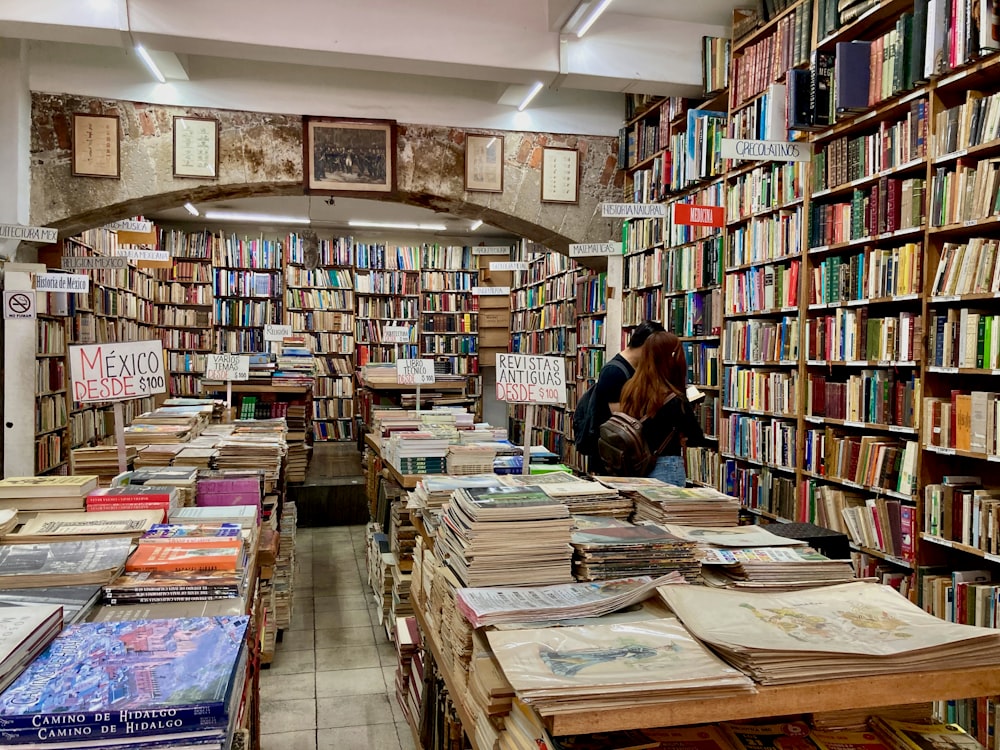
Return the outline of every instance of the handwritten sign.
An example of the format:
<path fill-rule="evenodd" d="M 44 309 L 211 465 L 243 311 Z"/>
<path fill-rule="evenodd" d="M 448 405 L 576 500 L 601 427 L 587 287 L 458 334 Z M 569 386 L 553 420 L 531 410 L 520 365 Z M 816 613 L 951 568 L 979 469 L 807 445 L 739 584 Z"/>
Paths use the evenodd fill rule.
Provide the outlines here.
<path fill-rule="evenodd" d="M 498 400 L 510 403 L 566 404 L 565 358 L 502 353 L 497 353 L 496 358 L 497 372 L 496 395 Z"/>
<path fill-rule="evenodd" d="M 246 356 L 229 354 L 207 354 L 204 378 L 211 380 L 245 381 L 249 379 L 249 370 L 250 358 Z"/>
<path fill-rule="evenodd" d="M 484 287 L 476 286 L 471 289 L 472 296 L 505 296 L 510 294 L 510 286 L 488 287 Z"/>
<path fill-rule="evenodd" d="M 35 290 L 41 292 L 84 293 L 89 292 L 90 277 L 84 274 L 73 274 L 45 273 L 35 275 Z"/>
<path fill-rule="evenodd" d="M 170 257 L 168 252 L 142 248 L 118 248 L 115 252 L 116 255 L 130 260 L 141 261 L 147 261 L 170 262 Z"/>
<path fill-rule="evenodd" d="M 147 234 L 152 232 L 152 221 L 134 220 L 130 219 L 128 220 L 121 220 L 105 225 L 105 228 L 111 230 L 118 230 L 137 233 Z"/>
<path fill-rule="evenodd" d="M 609 241 L 604 243 L 578 243 L 569 245 L 569 258 L 583 257 L 616 256 L 622 255 L 622 247 L 620 242 Z"/>
<path fill-rule="evenodd" d="M 489 264 L 489 271 L 528 271 L 528 263 L 521 261 L 491 261 Z"/>
<path fill-rule="evenodd" d="M 666 217 L 666 207 L 664 204 L 618 203 L 601 203 L 602 216 L 606 218 L 619 218 L 623 219 L 634 218 L 661 218 Z"/>
<path fill-rule="evenodd" d="M 264 341 L 280 341 L 293 335 L 292 326 L 290 325 L 268 324 L 264 326 Z"/>
<path fill-rule="evenodd" d="M 52 244 L 57 242 L 58 238 L 58 230 L 53 228 L 41 227 L 27 226 L 16 224 L 8 224 L 0 223 L 0 240 L 14 240 L 39 243 L 40 244 Z"/>
<path fill-rule="evenodd" d="M 676 203 L 674 207 L 674 223 L 678 225 L 696 226 L 719 227 L 725 226 L 725 209 L 720 206 L 710 206 Z"/>
<path fill-rule="evenodd" d="M 435 383 L 434 361 L 430 359 L 398 359 L 396 365 L 397 383 L 401 385 L 416 385 L 431 384 Z"/>
<path fill-rule="evenodd" d="M 138 398 L 166 391 L 162 342 L 156 340 L 98 344 L 69 347 L 73 400 L 86 403 Z"/>
<path fill-rule="evenodd" d="M 104 257 L 100 256 L 88 257 L 79 257 L 65 256 L 61 258 L 61 267 L 65 270 L 114 270 L 127 268 L 128 265 L 126 257 Z"/>
<path fill-rule="evenodd" d="M 391 325 L 387 325 L 382 328 L 382 334 L 381 338 L 383 343 L 409 343 L 411 336 L 411 330 L 409 326 Z"/>
<path fill-rule="evenodd" d="M 509 255 L 512 248 L 508 246 L 476 246 L 472 248 L 472 253 L 474 256 L 483 255 Z"/>
<path fill-rule="evenodd" d="M 804 142 L 788 142 L 722 138 L 721 143 L 721 154 L 723 158 L 734 159 L 774 161 L 807 162 L 811 161 L 813 149 L 811 144 Z"/>

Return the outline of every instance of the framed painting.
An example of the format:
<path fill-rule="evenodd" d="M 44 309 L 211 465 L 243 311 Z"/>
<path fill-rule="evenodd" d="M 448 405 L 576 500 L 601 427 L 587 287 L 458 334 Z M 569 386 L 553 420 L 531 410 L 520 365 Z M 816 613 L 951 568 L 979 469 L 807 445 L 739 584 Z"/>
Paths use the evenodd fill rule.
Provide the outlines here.
<path fill-rule="evenodd" d="M 465 144 L 465 183 L 464 187 L 466 191 L 503 192 L 504 148 L 504 136 L 467 134 Z"/>
<path fill-rule="evenodd" d="M 396 187 L 396 122 L 389 120 L 370 120 L 306 117 L 304 121 L 304 155 L 306 191 L 313 193 L 362 193 L 366 192 L 393 193 Z"/>

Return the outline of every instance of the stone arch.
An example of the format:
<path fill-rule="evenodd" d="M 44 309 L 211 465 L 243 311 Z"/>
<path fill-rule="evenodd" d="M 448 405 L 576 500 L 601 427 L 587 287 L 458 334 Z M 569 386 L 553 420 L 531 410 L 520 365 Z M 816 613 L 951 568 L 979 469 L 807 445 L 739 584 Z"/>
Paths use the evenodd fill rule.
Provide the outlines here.
<path fill-rule="evenodd" d="M 302 183 L 303 133 L 301 116 L 159 105 L 67 95 L 33 93 L 32 99 L 31 222 L 36 225 L 53 226 L 65 236 L 112 221 L 180 205 L 186 201 L 202 202 L 241 197 L 305 194 Z M 504 192 L 495 194 L 464 191 L 464 130 L 450 127 L 398 124 L 397 192 L 380 198 L 433 209 L 470 219 L 477 219 L 565 254 L 570 242 L 600 242 L 612 238 L 610 221 L 599 217 L 599 203 L 620 198 L 616 138 L 505 131 L 475 130 L 505 136 Z M 121 180 L 71 176 L 71 126 L 73 113 L 116 114 L 121 122 Z M 174 178 L 172 167 L 172 118 L 181 115 L 216 118 L 220 123 L 219 180 Z M 572 205 L 540 203 L 542 148 L 547 145 L 574 147 L 581 153 L 580 204 Z"/>

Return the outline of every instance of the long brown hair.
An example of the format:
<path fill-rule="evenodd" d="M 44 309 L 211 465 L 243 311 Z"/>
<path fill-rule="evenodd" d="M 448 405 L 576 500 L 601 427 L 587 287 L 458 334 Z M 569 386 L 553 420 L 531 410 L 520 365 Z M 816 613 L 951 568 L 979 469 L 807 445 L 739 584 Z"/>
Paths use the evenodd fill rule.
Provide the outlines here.
<path fill-rule="evenodd" d="M 634 374 L 623 387 L 620 403 L 621 411 L 636 418 L 652 417 L 662 407 L 671 392 L 686 401 L 687 362 L 681 341 L 674 333 L 660 332 L 650 335 L 641 348 L 641 355 Z"/>

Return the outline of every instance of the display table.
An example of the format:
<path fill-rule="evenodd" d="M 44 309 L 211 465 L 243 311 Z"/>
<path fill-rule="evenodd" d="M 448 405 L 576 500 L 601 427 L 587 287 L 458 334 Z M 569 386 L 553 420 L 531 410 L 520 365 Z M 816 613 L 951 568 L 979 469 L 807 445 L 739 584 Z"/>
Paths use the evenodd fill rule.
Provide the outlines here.
<path fill-rule="evenodd" d="M 402 474 L 393 466 L 389 462 L 382 460 L 383 467 L 388 470 L 393 479 L 404 489 L 415 489 L 423 475 L 418 475 Z M 373 450 L 381 460 L 382 457 L 380 441 L 375 436 L 370 433 L 366 433 L 365 438 L 365 444 Z"/>

